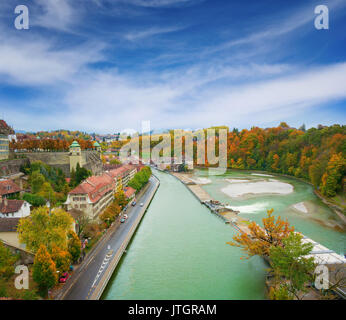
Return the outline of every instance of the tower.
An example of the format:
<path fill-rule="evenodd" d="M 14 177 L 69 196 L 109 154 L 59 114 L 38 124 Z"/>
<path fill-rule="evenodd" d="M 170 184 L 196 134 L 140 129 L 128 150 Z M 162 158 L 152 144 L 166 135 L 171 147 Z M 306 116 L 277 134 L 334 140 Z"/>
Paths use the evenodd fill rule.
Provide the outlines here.
<path fill-rule="evenodd" d="M 72 170 L 76 170 L 77 164 L 78 162 L 81 167 L 82 159 L 81 148 L 78 142 L 74 140 L 69 149 L 70 153 L 69 155 L 70 161 L 70 173 Z"/>
<path fill-rule="evenodd" d="M 100 145 L 96 140 L 93 145 L 95 150 L 99 153 L 100 159 L 101 157 L 101 146 Z"/>

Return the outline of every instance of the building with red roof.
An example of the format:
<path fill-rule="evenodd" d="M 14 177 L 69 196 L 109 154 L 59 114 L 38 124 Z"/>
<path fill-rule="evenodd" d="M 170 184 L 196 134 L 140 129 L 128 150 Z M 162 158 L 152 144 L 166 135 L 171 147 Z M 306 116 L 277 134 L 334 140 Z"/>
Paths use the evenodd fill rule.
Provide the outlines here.
<path fill-rule="evenodd" d="M 69 192 L 67 199 L 65 203 L 68 211 L 74 209 L 80 210 L 86 213 L 90 218 L 94 219 L 112 202 L 115 186 L 114 180 L 109 176 L 105 174 L 99 176 L 93 176 L 88 178 L 84 181 L 78 186 Z"/>
<path fill-rule="evenodd" d="M 11 196 L 15 196 L 19 194 L 22 191 L 18 185 L 11 180 L 7 179 L 9 180 L 0 180 L 0 196 L 4 198 L 7 198 Z"/>
<path fill-rule="evenodd" d="M 130 187 L 125 187 L 124 189 L 124 193 L 126 197 L 130 200 L 134 198 L 135 196 L 136 190 L 134 188 Z"/>
<path fill-rule="evenodd" d="M 126 187 L 129 181 L 133 178 L 137 171 L 135 166 L 131 165 L 124 165 L 120 167 L 106 172 L 100 176 L 92 176 L 88 178 L 75 188 L 69 192 L 66 203 L 65 201 L 66 209 L 69 211 L 73 209 L 83 211 L 92 219 L 96 218 L 112 201 L 114 199 L 113 195 Z M 132 187 L 128 193 L 131 197 L 132 196 Z"/>
<path fill-rule="evenodd" d="M 30 215 L 30 204 L 27 202 L 23 200 L 19 200 L 3 198 L 0 195 L 0 219 L 5 218 L 21 218 L 26 217 Z"/>

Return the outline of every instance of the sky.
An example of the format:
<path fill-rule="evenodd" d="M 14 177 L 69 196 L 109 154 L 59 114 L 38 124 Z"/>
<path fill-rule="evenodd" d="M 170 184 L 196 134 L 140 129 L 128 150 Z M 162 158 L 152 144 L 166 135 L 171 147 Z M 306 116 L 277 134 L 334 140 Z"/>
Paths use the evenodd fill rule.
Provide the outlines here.
<path fill-rule="evenodd" d="M 346 0 L 340 0 L 162 0 L 9 0 L 0 2 L 0 117 L 17 130 L 32 131 L 66 129 L 102 133 L 113 133 L 128 129 L 141 130 L 142 121 L 150 121 L 151 129 L 195 129 L 219 125 L 240 128 L 277 126 L 282 120 L 295 127 L 340 124 L 346 124 Z M 14 25 L 15 7 L 21 3 L 29 8 L 29 30 L 17 30 Z M 329 10 L 329 30 L 319 30 L 314 27 L 316 5 L 326 5 Z"/>

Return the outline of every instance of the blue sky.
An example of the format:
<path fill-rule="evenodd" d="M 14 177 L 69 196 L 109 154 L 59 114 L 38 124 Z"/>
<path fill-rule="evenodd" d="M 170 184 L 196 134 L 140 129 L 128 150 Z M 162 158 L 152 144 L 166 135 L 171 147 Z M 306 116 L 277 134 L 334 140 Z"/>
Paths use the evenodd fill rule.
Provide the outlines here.
<path fill-rule="evenodd" d="M 319 124 L 346 123 L 346 0 L 283 1 L 279 0 L 89 0 L 10 0 L 0 2 L 0 116 L 16 129 L 33 131 L 60 129 L 82 130 L 90 132 L 111 133 L 130 128 L 140 129 L 142 121 L 151 120 L 151 128 L 197 128 L 219 125 L 242 128 L 254 126 L 269 127 L 284 121 L 295 127 L 304 123 L 309 127 Z M 14 26 L 14 8 L 19 4 L 28 5 L 30 15 L 30 30 L 16 30 Z M 317 30 L 314 26 L 314 8 L 321 3 L 329 8 L 329 30 Z"/>

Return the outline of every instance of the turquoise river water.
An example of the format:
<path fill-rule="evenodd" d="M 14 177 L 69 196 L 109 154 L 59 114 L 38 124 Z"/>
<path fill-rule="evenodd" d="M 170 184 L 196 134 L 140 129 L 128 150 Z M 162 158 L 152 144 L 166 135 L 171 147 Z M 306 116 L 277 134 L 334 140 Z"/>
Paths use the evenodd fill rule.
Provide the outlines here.
<path fill-rule="evenodd" d="M 214 215 L 193 196 L 181 182 L 167 173 L 155 172 L 160 180 L 161 184 L 130 245 L 113 275 L 103 295 L 102 299 L 265 299 L 265 275 L 267 266 L 259 256 L 246 260 L 239 259 L 244 255 L 239 248 L 229 246 L 225 243 L 231 240 L 236 231 Z M 274 208 L 276 214 L 288 219 L 299 231 L 340 254 L 345 252 L 346 234 L 342 231 L 340 222 L 333 212 L 314 195 L 311 186 L 291 178 L 254 176 L 249 172 L 232 171 L 220 176 L 208 176 L 206 170 L 195 170 L 194 179 L 209 180 L 202 187 L 214 198 L 237 208 L 240 214 L 258 222 L 265 216 L 267 209 Z M 244 198 L 231 198 L 221 190 L 231 183 L 225 179 L 273 179 L 290 184 L 295 188 L 292 193 L 284 195 L 260 195 Z M 303 202 L 308 212 L 298 211 L 291 206 Z"/>

